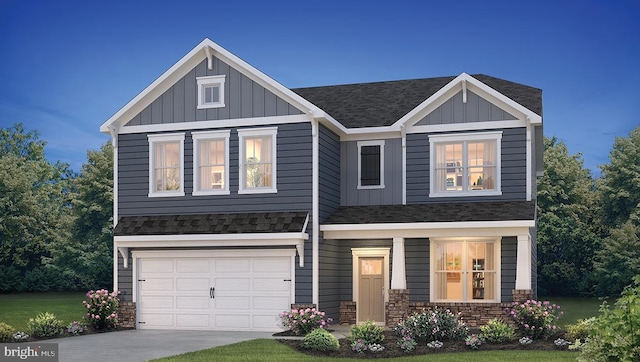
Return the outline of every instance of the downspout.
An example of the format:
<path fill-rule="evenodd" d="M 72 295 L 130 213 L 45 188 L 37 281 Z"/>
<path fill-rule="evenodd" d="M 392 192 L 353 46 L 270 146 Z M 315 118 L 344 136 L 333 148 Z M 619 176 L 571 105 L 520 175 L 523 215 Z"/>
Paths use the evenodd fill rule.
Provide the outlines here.
<path fill-rule="evenodd" d="M 117 226 L 118 214 L 118 175 L 118 133 L 116 128 L 110 125 L 108 127 L 113 148 L 113 227 Z M 113 291 L 118 291 L 118 252 L 116 243 L 114 239 L 113 252 Z"/>
<path fill-rule="evenodd" d="M 319 223 L 319 141 L 319 128 L 318 121 L 314 117 L 311 122 L 312 126 L 312 222 L 313 226 L 312 241 L 312 303 L 315 304 L 316 308 L 320 310 L 319 301 L 319 234 L 320 230 Z"/>

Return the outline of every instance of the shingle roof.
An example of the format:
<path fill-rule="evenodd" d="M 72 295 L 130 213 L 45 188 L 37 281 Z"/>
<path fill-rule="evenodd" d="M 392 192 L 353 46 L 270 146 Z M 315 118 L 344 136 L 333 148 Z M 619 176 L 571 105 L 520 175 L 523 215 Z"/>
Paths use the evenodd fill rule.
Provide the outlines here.
<path fill-rule="evenodd" d="M 388 223 L 410 223 L 490 221 L 535 220 L 535 203 L 531 201 L 506 201 L 504 202 L 473 202 L 439 203 L 404 205 L 356 206 L 344 206 L 337 209 L 323 224 L 365 224 Z"/>
<path fill-rule="evenodd" d="M 347 128 L 377 127 L 391 125 L 454 79 L 454 76 L 444 77 L 339 85 L 291 89 L 296 93 L 314 104 L 326 112 Z M 485 75 L 479 74 L 473 77 L 537 114 L 542 116 L 542 91 L 536 88 Z"/>
<path fill-rule="evenodd" d="M 303 232 L 308 212 L 271 212 L 268 213 L 207 214 L 183 215 L 128 216 L 120 217 L 114 232 L 115 236 L 148 235 L 211 234 L 266 233 Z"/>

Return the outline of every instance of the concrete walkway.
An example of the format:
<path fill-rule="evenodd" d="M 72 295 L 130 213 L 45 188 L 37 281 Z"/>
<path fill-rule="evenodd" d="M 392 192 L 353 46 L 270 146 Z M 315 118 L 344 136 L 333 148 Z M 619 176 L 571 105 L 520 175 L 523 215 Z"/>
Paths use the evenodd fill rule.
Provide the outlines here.
<path fill-rule="evenodd" d="M 126 362 L 141 362 L 153 359 L 172 356 L 189 352 L 261 338 L 275 338 L 271 332 L 231 332 L 197 331 L 149 330 L 125 330 L 127 331 L 110 332 L 47 340 L 43 343 L 58 343 L 59 362 L 111 361 Z M 349 335 L 349 326 L 338 326 L 331 326 L 334 335 L 338 338 L 343 338 Z"/>

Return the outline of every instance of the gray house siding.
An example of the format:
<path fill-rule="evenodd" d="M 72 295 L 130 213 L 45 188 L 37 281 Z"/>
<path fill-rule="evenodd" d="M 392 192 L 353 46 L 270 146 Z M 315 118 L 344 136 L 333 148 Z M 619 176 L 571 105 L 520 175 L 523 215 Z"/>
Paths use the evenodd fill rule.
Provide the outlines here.
<path fill-rule="evenodd" d="M 146 134 L 125 134 L 119 136 L 118 170 L 119 177 L 118 207 L 120 216 L 173 214 L 177 212 L 184 214 L 246 212 L 311 210 L 312 196 L 311 126 L 307 123 L 278 125 L 277 144 L 277 193 L 259 194 L 238 194 L 239 181 L 238 160 L 239 155 L 238 135 L 235 129 L 230 134 L 230 163 L 229 167 L 230 195 L 193 196 L 193 144 L 190 131 L 185 133 L 184 152 L 185 197 L 161 197 L 149 198 L 149 148 Z"/>
<path fill-rule="evenodd" d="M 117 289 L 122 293 L 120 298 L 124 301 L 133 301 L 133 288 L 132 265 L 129 263 L 128 268 L 124 268 L 124 260 L 118 252 L 118 282 Z M 132 261 L 130 250 L 129 253 L 129 261 Z"/>
<path fill-rule="evenodd" d="M 513 297 L 512 290 L 515 289 L 516 269 L 517 237 L 503 237 L 501 243 L 501 302 L 509 302 L 513 301 Z"/>
<path fill-rule="evenodd" d="M 380 189 L 358 189 L 358 152 L 357 141 L 352 141 L 342 142 L 341 149 L 341 173 L 342 177 L 341 192 L 342 206 L 354 206 L 377 205 L 398 204 L 402 204 L 402 141 L 399 139 L 385 139 L 384 152 L 384 188 Z"/>
<path fill-rule="evenodd" d="M 320 125 L 319 131 L 319 219 L 321 224 L 340 204 L 340 186 L 341 182 L 340 163 L 340 140 L 338 136 L 324 126 Z"/>
<path fill-rule="evenodd" d="M 430 243 L 429 239 L 405 239 L 405 263 L 406 285 L 409 290 L 409 297 L 410 301 L 421 302 L 429 301 L 430 295 Z"/>
<path fill-rule="evenodd" d="M 329 315 L 337 323 L 339 320 L 339 307 L 342 293 L 341 282 L 346 276 L 343 275 L 340 240 L 322 240 L 321 238 L 319 248 L 319 308 Z"/>
<path fill-rule="evenodd" d="M 207 68 L 207 60 L 204 60 L 126 124 L 131 126 L 156 124 L 190 122 L 273 116 L 295 115 L 304 113 L 299 110 L 219 59 L 215 58 L 212 71 Z M 215 75 L 225 75 L 224 96 L 224 107 L 219 108 L 197 109 L 197 77 Z"/>
<path fill-rule="evenodd" d="M 501 143 L 501 172 L 502 196 L 450 197 L 429 198 L 430 183 L 430 154 L 428 134 L 407 134 L 406 161 L 407 165 L 406 176 L 406 186 L 407 204 L 416 204 L 434 202 L 459 202 L 492 201 L 522 200 L 526 199 L 526 128 L 507 128 L 500 130 L 503 132 Z"/>
<path fill-rule="evenodd" d="M 467 103 L 463 103 L 463 99 L 462 92 L 459 92 L 418 122 L 417 125 L 432 125 L 491 121 L 514 120 L 517 118 L 479 96 L 471 91 L 467 91 Z"/>

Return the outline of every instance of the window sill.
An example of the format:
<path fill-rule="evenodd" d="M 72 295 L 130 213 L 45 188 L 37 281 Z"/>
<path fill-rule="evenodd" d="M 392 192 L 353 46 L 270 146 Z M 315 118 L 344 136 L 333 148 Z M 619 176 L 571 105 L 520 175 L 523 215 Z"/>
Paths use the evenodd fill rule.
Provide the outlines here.
<path fill-rule="evenodd" d="M 165 192 L 163 193 L 157 192 L 155 193 L 149 193 L 148 196 L 150 198 L 172 197 L 180 197 L 185 196 L 185 193 L 183 192 Z"/>
<path fill-rule="evenodd" d="M 265 188 L 256 188 L 254 189 L 242 189 L 238 190 L 238 194 L 258 194 L 273 193 L 277 193 L 277 189 Z"/>
<path fill-rule="evenodd" d="M 450 192 L 444 192 L 430 193 L 429 196 L 430 198 L 451 197 L 470 197 L 493 196 L 501 196 L 503 192 L 499 191 L 452 191 Z"/>
<path fill-rule="evenodd" d="M 225 104 L 223 103 L 216 103 L 214 104 L 199 104 L 197 107 L 197 109 L 206 109 L 221 108 L 225 107 Z"/>
<path fill-rule="evenodd" d="M 218 195 L 229 195 L 231 191 L 227 190 L 218 190 L 214 191 L 212 190 L 210 191 L 196 191 L 192 192 L 192 195 L 195 196 L 199 196 Z"/>
<path fill-rule="evenodd" d="M 385 185 L 379 185 L 363 186 L 359 185 L 357 188 L 357 189 L 362 190 L 380 189 L 384 189 L 385 187 Z"/>
<path fill-rule="evenodd" d="M 501 303 L 501 301 L 496 299 L 491 300 L 487 299 L 481 300 L 477 299 L 473 299 L 471 300 L 432 300 L 428 303 L 441 304 L 458 304 L 462 303 L 467 304 L 497 304 Z"/>

